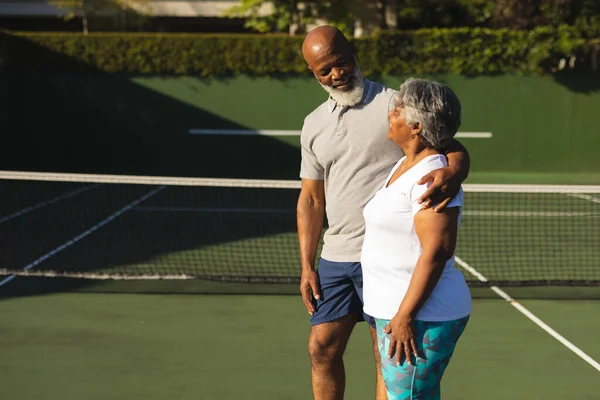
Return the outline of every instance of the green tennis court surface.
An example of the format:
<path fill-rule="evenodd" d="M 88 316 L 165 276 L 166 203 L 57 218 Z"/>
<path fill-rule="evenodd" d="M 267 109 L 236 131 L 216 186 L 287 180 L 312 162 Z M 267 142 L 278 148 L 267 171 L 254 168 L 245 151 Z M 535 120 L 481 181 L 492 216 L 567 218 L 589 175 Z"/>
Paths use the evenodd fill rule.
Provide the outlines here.
<path fill-rule="evenodd" d="M 0 181 L 6 195 L 0 203 L 0 267 L 15 271 L 25 267 L 30 273 L 87 274 L 87 279 L 109 274 L 137 276 L 139 280 L 112 280 L 21 277 L 0 284 L 0 399 L 23 399 L 305 399 L 310 398 L 310 373 L 306 346 L 309 325 L 305 309 L 296 293 L 299 268 L 294 208 L 298 192 L 294 185 L 288 188 L 226 186 L 222 180 L 211 186 L 181 186 L 164 183 L 137 183 L 17 181 L 7 179 Z M 593 187 L 582 191 L 520 192 L 518 188 L 488 191 L 479 186 L 466 188 L 466 203 L 457 252 L 463 272 L 473 286 L 483 285 L 473 271 L 494 282 L 594 360 L 600 360 L 597 333 L 600 328 L 600 269 L 597 261 L 600 255 L 600 193 Z M 599 371 L 485 287 L 475 287 L 473 316 L 443 383 L 445 399 L 600 399 Z M 346 356 L 348 383 L 346 399 L 372 399 L 374 375 L 367 328 L 364 324 L 357 327 Z M 206 279 L 175 280 L 182 275 L 200 276 Z"/>
<path fill-rule="evenodd" d="M 310 399 L 310 378 L 306 342 L 308 330 L 307 315 L 298 296 L 220 296 L 89 294 L 78 293 L 6 299 L 0 303 L 0 377 L 0 398 L 25 400 L 124 399 Z M 598 399 L 600 395 L 599 373 L 503 301 L 497 300 L 475 300 L 472 318 L 443 381 L 444 398 L 453 400 L 474 399 Z M 538 301 L 523 303 L 593 356 L 600 357 L 595 334 L 600 328 L 600 303 L 589 301 Z M 348 400 L 373 398 L 373 370 L 366 324 L 356 328 L 346 355 Z"/>

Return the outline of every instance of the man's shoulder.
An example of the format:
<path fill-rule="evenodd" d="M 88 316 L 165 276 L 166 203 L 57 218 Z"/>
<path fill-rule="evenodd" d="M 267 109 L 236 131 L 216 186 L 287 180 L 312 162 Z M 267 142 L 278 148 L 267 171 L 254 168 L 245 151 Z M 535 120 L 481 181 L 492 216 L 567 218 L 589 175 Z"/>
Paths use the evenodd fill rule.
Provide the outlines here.
<path fill-rule="evenodd" d="M 374 81 L 366 80 L 367 84 L 367 89 L 370 93 L 368 96 L 371 101 L 388 101 L 391 97 L 397 91 L 384 85 Z"/>
<path fill-rule="evenodd" d="M 302 129 L 302 133 L 301 138 L 304 140 L 308 140 L 312 137 L 314 137 L 315 133 L 323 123 L 324 119 L 329 113 L 329 108 L 328 99 L 319 106 L 305 117 Z"/>
<path fill-rule="evenodd" d="M 319 119 L 323 117 L 324 114 L 327 114 L 329 109 L 328 100 L 326 100 L 305 117 L 304 122 L 306 126 L 306 124 Z"/>

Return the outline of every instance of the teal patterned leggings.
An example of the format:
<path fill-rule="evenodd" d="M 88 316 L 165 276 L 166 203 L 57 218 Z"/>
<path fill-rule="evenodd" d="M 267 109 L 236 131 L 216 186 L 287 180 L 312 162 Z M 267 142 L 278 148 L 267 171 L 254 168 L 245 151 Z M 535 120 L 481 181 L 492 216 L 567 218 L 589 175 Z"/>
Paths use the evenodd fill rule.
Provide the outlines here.
<path fill-rule="evenodd" d="M 469 316 L 458 320 L 439 322 L 414 321 L 414 332 L 419 358 L 416 359 L 416 366 L 410 365 L 404 359 L 401 364 L 397 366 L 395 355 L 391 360 L 388 355 L 390 340 L 383 330 L 390 320 L 376 319 L 376 324 L 379 348 L 381 356 L 383 377 L 387 388 L 388 400 L 440 400 L 440 384 L 442 376 L 450 360 L 458 340 L 466 327 Z"/>

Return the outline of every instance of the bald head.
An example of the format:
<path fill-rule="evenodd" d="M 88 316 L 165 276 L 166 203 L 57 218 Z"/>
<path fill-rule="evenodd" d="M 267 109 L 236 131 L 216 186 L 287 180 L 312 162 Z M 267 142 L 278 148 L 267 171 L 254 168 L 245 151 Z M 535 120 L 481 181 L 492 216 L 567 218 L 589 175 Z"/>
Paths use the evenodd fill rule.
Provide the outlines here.
<path fill-rule="evenodd" d="M 304 58 L 309 66 L 317 59 L 327 56 L 337 54 L 349 57 L 353 57 L 353 50 L 351 44 L 340 30 L 332 26 L 324 25 L 316 28 L 307 34 L 303 43 L 302 50 Z"/>
<path fill-rule="evenodd" d="M 304 58 L 315 77 L 321 85 L 340 106 L 353 106 L 361 101 L 364 88 L 363 78 L 357 64 L 352 45 L 339 29 L 332 26 L 321 26 L 316 28 L 307 35 L 303 43 L 302 50 Z"/>

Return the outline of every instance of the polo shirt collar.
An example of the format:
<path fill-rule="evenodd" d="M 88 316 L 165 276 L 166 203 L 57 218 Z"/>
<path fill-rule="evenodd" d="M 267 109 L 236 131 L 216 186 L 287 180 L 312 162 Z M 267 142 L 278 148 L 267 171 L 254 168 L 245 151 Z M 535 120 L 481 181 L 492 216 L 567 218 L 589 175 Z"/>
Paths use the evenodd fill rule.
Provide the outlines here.
<path fill-rule="evenodd" d="M 362 98 L 359 104 L 361 104 L 368 103 L 371 99 L 372 83 L 370 80 L 364 79 L 364 89 L 363 93 Z M 328 110 L 331 114 L 337 107 L 337 103 L 330 96 L 327 101 L 328 109 Z"/>

